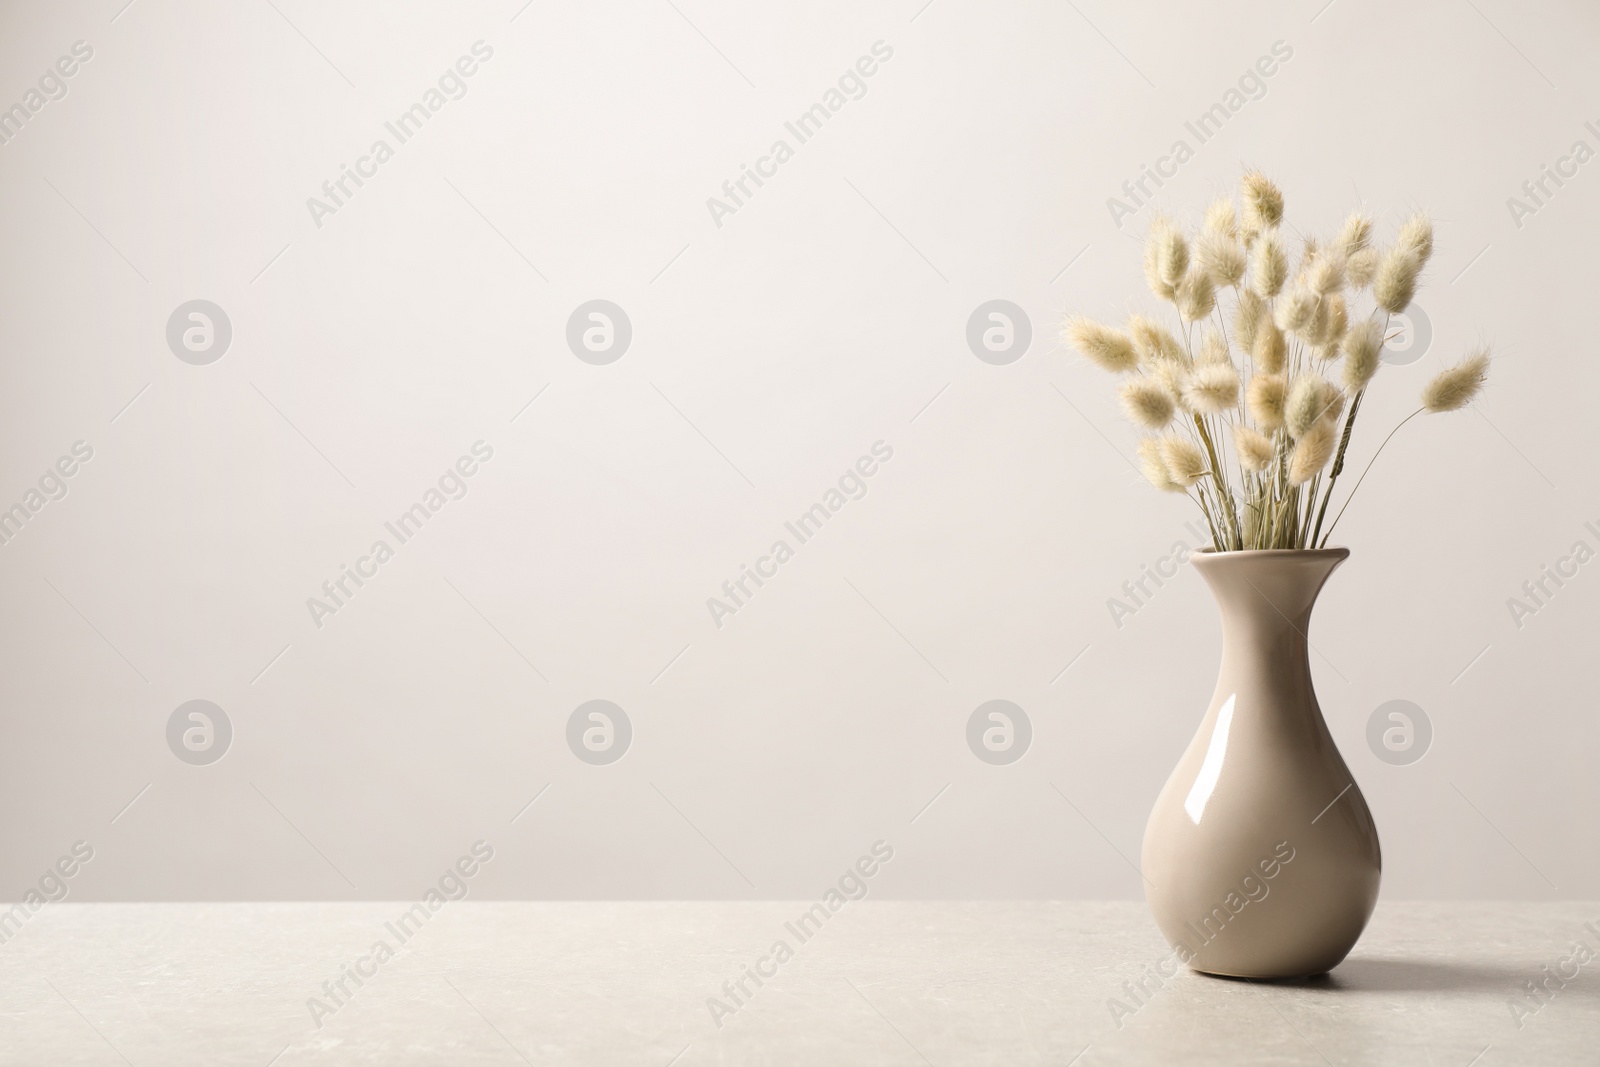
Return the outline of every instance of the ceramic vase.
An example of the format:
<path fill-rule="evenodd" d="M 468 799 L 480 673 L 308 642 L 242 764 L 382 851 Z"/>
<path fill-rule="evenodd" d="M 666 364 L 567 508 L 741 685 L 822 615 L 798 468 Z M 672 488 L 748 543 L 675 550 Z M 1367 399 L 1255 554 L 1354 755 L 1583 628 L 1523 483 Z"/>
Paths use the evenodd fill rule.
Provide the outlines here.
<path fill-rule="evenodd" d="M 1342 961 L 1361 935 L 1376 903 L 1381 871 L 1379 840 L 1371 814 L 1327 727 L 1314 692 L 1308 655 L 1308 636 L 1313 605 L 1328 576 L 1349 556 L 1347 549 L 1198 552 L 1190 560 L 1213 592 L 1222 620 L 1223 650 L 1217 686 L 1199 729 L 1166 783 L 1149 818 L 1141 852 L 1146 894 L 1157 924 L 1182 961 L 1204 973 L 1264 980 L 1324 974 Z"/>

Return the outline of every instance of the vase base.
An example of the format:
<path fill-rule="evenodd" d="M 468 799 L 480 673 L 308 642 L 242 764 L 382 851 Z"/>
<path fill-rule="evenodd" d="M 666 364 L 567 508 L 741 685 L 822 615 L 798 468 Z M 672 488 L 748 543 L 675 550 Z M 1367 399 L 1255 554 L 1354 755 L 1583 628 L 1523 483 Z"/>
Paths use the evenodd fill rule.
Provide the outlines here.
<path fill-rule="evenodd" d="M 1262 982 L 1305 982 L 1327 978 L 1331 973 L 1331 968 L 1307 973 L 1273 974 L 1246 974 L 1207 970 L 1191 967 L 1192 972 L 1208 977 L 1239 981 Z"/>

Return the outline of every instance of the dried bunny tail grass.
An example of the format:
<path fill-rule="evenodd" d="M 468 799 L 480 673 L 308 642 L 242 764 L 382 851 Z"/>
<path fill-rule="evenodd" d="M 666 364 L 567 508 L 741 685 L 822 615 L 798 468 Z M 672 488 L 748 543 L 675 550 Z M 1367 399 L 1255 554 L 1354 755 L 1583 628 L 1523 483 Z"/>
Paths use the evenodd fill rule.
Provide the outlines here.
<path fill-rule="evenodd" d="M 1318 255 L 1320 248 L 1319 240 L 1313 235 L 1306 235 L 1302 240 L 1301 254 L 1296 271 L 1296 279 L 1298 283 L 1304 284 L 1310 267 Z"/>
<path fill-rule="evenodd" d="M 1276 326 L 1285 331 L 1300 331 L 1310 324 L 1318 306 L 1318 300 L 1316 295 L 1306 290 L 1297 288 L 1289 293 L 1278 305 L 1275 314 Z"/>
<path fill-rule="evenodd" d="M 1205 457 L 1198 445 L 1187 439 L 1173 434 L 1166 434 L 1159 439 L 1159 450 L 1169 478 L 1180 486 L 1186 488 L 1192 486 L 1209 472 Z"/>
<path fill-rule="evenodd" d="M 1312 313 L 1308 321 L 1296 331 L 1303 341 L 1309 346 L 1315 346 L 1328 327 L 1330 312 L 1329 302 L 1318 298 L 1313 306 Z"/>
<path fill-rule="evenodd" d="M 1124 329 L 1135 349 L 1141 363 L 1148 363 L 1159 356 L 1161 344 L 1158 334 L 1164 328 L 1152 318 L 1139 314 L 1133 314 L 1127 320 Z"/>
<path fill-rule="evenodd" d="M 1160 263 L 1160 252 L 1156 243 L 1151 240 L 1146 243 L 1143 261 L 1143 270 L 1148 287 L 1155 295 L 1169 301 L 1175 299 L 1176 287 L 1166 283 L 1162 275 Z"/>
<path fill-rule="evenodd" d="M 1171 226 L 1164 227 L 1158 240 L 1162 278 L 1166 283 L 1175 287 L 1179 286 L 1184 278 L 1189 266 L 1189 251 L 1187 242 L 1181 233 Z"/>
<path fill-rule="evenodd" d="M 1259 328 L 1263 321 L 1270 321 L 1270 310 L 1266 301 L 1249 289 L 1240 290 L 1234 316 L 1234 333 L 1235 339 L 1242 350 L 1248 353 L 1254 346 Z"/>
<path fill-rule="evenodd" d="M 1341 345 L 1345 358 L 1343 365 L 1343 378 L 1345 386 L 1350 392 L 1358 392 L 1365 388 L 1378 370 L 1383 343 L 1383 325 L 1377 321 L 1370 319 L 1358 324 L 1346 333 Z"/>
<path fill-rule="evenodd" d="M 1427 384 L 1422 393 L 1422 403 L 1427 412 L 1438 413 L 1456 410 L 1471 402 L 1480 391 L 1487 377 L 1490 359 L 1489 349 L 1485 346 L 1476 349 L 1461 363 L 1440 373 Z"/>
<path fill-rule="evenodd" d="M 1176 302 L 1179 313 L 1184 319 L 1193 322 L 1205 319 L 1215 307 L 1215 288 L 1209 274 L 1201 269 L 1191 269 L 1178 288 Z"/>
<path fill-rule="evenodd" d="M 1320 309 L 1326 312 L 1318 318 L 1314 343 L 1322 349 L 1323 358 L 1334 358 L 1338 351 L 1337 346 L 1347 332 L 1349 324 L 1347 305 L 1342 295 L 1335 295 L 1325 300 Z"/>
<path fill-rule="evenodd" d="M 1174 492 L 1183 492 L 1185 487 L 1174 481 L 1168 473 L 1167 467 L 1161 453 L 1160 443 L 1157 438 L 1148 437 L 1141 440 L 1137 449 L 1141 470 L 1147 480 L 1159 490 Z"/>
<path fill-rule="evenodd" d="M 1125 382 L 1119 391 L 1124 411 L 1131 422 L 1147 430 L 1160 430 L 1170 423 L 1177 409 L 1177 404 L 1174 396 L 1160 379 L 1149 375 L 1141 375 Z"/>
<path fill-rule="evenodd" d="M 1206 232 L 1199 239 L 1196 250 L 1198 260 L 1215 287 L 1238 285 L 1244 275 L 1246 264 L 1245 252 L 1235 239 L 1225 234 L 1214 232 Z"/>
<path fill-rule="evenodd" d="M 1324 296 L 1334 293 L 1343 288 L 1345 281 L 1345 264 L 1342 257 L 1324 252 L 1319 252 L 1310 259 L 1306 269 L 1306 281 L 1309 288 L 1317 294 Z"/>
<path fill-rule="evenodd" d="M 1302 485 L 1323 469 L 1331 458 L 1337 441 L 1337 428 L 1332 421 L 1324 420 L 1316 423 L 1297 441 L 1290 458 L 1288 478 L 1291 485 Z"/>
<path fill-rule="evenodd" d="M 1419 213 L 1410 218 L 1401 228 L 1396 240 L 1395 247 L 1404 250 L 1417 258 L 1419 266 L 1425 265 L 1432 255 L 1434 246 L 1433 223 L 1425 216 Z"/>
<path fill-rule="evenodd" d="M 1184 396 L 1188 409 L 1201 414 L 1219 414 L 1236 406 L 1240 392 L 1240 378 L 1237 370 L 1230 361 L 1225 363 L 1205 363 L 1198 366 L 1189 378 Z"/>
<path fill-rule="evenodd" d="M 1162 216 L 1152 220 L 1146 244 L 1145 271 L 1152 290 L 1164 298 L 1172 300 L 1177 289 L 1184 279 L 1189 263 L 1189 252 L 1186 240 L 1171 222 Z"/>
<path fill-rule="evenodd" d="M 1285 409 L 1285 425 L 1292 437 L 1298 439 L 1309 433 L 1318 422 L 1336 421 L 1344 406 L 1344 394 L 1336 386 L 1315 374 L 1305 373 L 1297 376 L 1289 391 Z"/>
<path fill-rule="evenodd" d="M 1203 227 L 1206 231 L 1232 238 L 1238 237 L 1238 225 L 1236 208 L 1232 198 L 1224 197 L 1212 203 L 1205 213 Z"/>
<path fill-rule="evenodd" d="M 1302 374 L 1296 377 L 1289 391 L 1285 407 L 1284 422 L 1290 436 L 1298 440 L 1321 419 L 1323 402 L 1322 379 L 1312 374 Z"/>
<path fill-rule="evenodd" d="M 1275 456 L 1275 447 L 1273 441 L 1265 435 L 1249 427 L 1240 425 L 1233 428 L 1233 441 L 1241 466 L 1248 471 L 1262 471 L 1271 464 Z"/>
<path fill-rule="evenodd" d="M 1287 379 L 1280 373 L 1258 374 L 1252 377 L 1247 388 L 1247 408 L 1251 417 L 1262 427 L 1271 431 L 1285 426 L 1285 411 L 1288 388 Z"/>
<path fill-rule="evenodd" d="M 1346 278 L 1349 284 L 1359 290 L 1363 290 L 1370 286 L 1376 274 L 1380 259 L 1380 254 L 1376 248 L 1366 247 L 1349 254 L 1346 261 Z"/>
<path fill-rule="evenodd" d="M 1278 187 L 1259 171 L 1249 171 L 1242 177 L 1241 186 L 1244 209 L 1244 225 L 1247 232 L 1256 233 L 1278 225 L 1282 220 L 1284 208 L 1283 196 Z"/>
<path fill-rule="evenodd" d="M 1287 344 L 1283 333 L 1269 318 L 1261 323 L 1251 351 L 1255 369 L 1266 374 L 1276 374 L 1284 369 L 1287 356 Z"/>
<path fill-rule="evenodd" d="M 1139 356 L 1130 338 L 1122 332 L 1098 322 L 1080 316 L 1069 319 L 1063 328 L 1063 339 L 1080 353 L 1105 370 L 1115 373 L 1131 371 L 1138 366 Z"/>
<path fill-rule="evenodd" d="M 1342 226 L 1334 242 L 1335 249 L 1347 258 L 1369 247 L 1373 224 L 1372 219 L 1363 213 L 1355 212 L 1350 215 Z"/>
<path fill-rule="evenodd" d="M 1219 332 L 1214 327 L 1206 330 L 1201 342 L 1198 360 L 1199 364 L 1214 364 L 1218 363 L 1232 365 L 1231 357 L 1227 343 Z"/>
<path fill-rule="evenodd" d="M 1142 361 L 1148 363 L 1159 360 L 1169 360 L 1187 364 L 1187 356 L 1174 335 L 1162 324 L 1145 316 L 1135 314 L 1128 320 L 1126 331 Z"/>
<path fill-rule="evenodd" d="M 1336 347 L 1347 333 L 1349 328 L 1349 314 L 1347 302 L 1342 294 L 1332 298 L 1331 322 L 1330 331 L 1323 342 L 1331 347 Z"/>
<path fill-rule="evenodd" d="M 1186 391 L 1190 375 L 1190 371 L 1187 365 L 1171 361 L 1158 361 L 1149 368 L 1149 375 L 1161 384 L 1176 401 L 1181 410 L 1188 411 L 1183 398 Z"/>
<path fill-rule="evenodd" d="M 1288 277 L 1288 263 L 1286 250 L 1281 235 L 1274 227 L 1261 233 L 1254 244 L 1250 261 L 1250 288 L 1257 296 L 1269 300 L 1277 296 L 1282 289 Z"/>
<path fill-rule="evenodd" d="M 1155 216 L 1150 222 L 1150 231 L 1144 239 L 1144 278 L 1151 291 L 1167 301 L 1178 297 L 1178 284 L 1182 279 L 1182 270 L 1168 281 L 1168 265 L 1173 258 L 1180 258 L 1186 265 L 1189 260 L 1189 248 L 1179 232 L 1162 216 Z"/>
<path fill-rule="evenodd" d="M 1403 312 L 1414 297 L 1422 262 L 1414 253 L 1398 243 L 1380 261 L 1372 286 L 1373 296 L 1378 306 L 1391 313 Z"/>
<path fill-rule="evenodd" d="M 1336 423 L 1343 413 L 1347 399 L 1345 393 L 1337 385 L 1324 381 L 1323 386 L 1324 397 L 1323 418 L 1327 421 Z"/>

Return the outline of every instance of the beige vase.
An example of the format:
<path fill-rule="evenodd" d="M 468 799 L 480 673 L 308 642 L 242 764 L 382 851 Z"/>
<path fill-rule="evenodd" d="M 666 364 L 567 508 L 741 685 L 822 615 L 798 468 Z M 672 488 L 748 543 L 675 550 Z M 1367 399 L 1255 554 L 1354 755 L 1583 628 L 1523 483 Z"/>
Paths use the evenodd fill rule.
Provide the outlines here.
<path fill-rule="evenodd" d="M 1379 841 L 1370 811 L 1327 728 L 1312 687 L 1307 638 L 1312 608 L 1323 583 L 1350 552 L 1338 549 L 1198 552 L 1190 560 L 1210 587 L 1222 613 L 1223 653 L 1217 688 L 1198 731 L 1161 792 L 1147 824 L 1142 853 L 1147 898 L 1160 928 L 1181 959 L 1200 972 L 1250 978 L 1289 978 L 1325 973 L 1341 962 L 1357 941 L 1376 905 L 1381 869 Z"/>

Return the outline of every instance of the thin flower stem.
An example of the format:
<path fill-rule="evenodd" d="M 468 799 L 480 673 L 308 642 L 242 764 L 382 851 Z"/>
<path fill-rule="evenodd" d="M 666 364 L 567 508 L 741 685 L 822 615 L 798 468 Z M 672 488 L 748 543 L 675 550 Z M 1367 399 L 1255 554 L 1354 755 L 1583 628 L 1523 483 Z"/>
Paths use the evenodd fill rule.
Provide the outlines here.
<path fill-rule="evenodd" d="M 1196 487 L 1199 493 L 1202 513 L 1207 522 L 1211 534 L 1214 547 L 1221 549 L 1222 541 L 1215 521 L 1212 514 L 1212 510 L 1206 499 L 1204 483 L 1199 483 Z"/>
<path fill-rule="evenodd" d="M 1202 496 L 1191 495 L 1186 489 L 1184 494 L 1200 508 L 1211 532 L 1214 546 L 1217 544 L 1218 540 L 1214 523 L 1212 521 L 1209 509 L 1205 503 Z"/>
<path fill-rule="evenodd" d="M 1210 472 L 1218 498 L 1217 507 L 1226 523 L 1229 536 L 1229 547 L 1236 549 L 1242 547 L 1234 498 L 1211 435 L 1202 416 L 1194 413 L 1193 422 L 1207 453 L 1211 468 Z M 1180 317 L 1186 356 L 1191 368 L 1194 364 L 1192 334 L 1194 324 Z"/>
<path fill-rule="evenodd" d="M 1212 477 L 1219 497 L 1218 506 L 1227 522 L 1230 535 L 1230 543 L 1235 547 L 1240 547 L 1238 524 L 1231 491 L 1227 486 L 1218 455 L 1211 437 L 1201 416 L 1196 414 L 1193 418 L 1209 457 Z"/>
<path fill-rule="evenodd" d="M 1311 480 L 1305 502 L 1305 511 L 1295 548 L 1305 548 L 1311 535 L 1311 528 L 1312 520 L 1322 475 L 1320 471 Z"/>
<path fill-rule="evenodd" d="M 1384 440 L 1369 462 L 1329 528 L 1320 545 L 1315 547 L 1325 547 L 1340 519 L 1364 480 L 1378 456 L 1402 426 L 1427 409 L 1418 408 L 1399 423 Z"/>
<path fill-rule="evenodd" d="M 1347 448 L 1350 441 L 1354 422 L 1365 392 L 1364 387 L 1353 399 L 1347 414 L 1339 448 L 1330 475 L 1327 487 L 1318 512 L 1316 526 L 1311 538 L 1312 546 L 1316 545 L 1336 481 L 1342 472 Z"/>
<path fill-rule="evenodd" d="M 1232 348 L 1226 325 L 1226 317 L 1223 313 L 1220 300 L 1215 303 L 1214 310 L 1221 335 L 1227 349 L 1230 353 L 1230 361 Z M 1239 297 L 1239 289 L 1238 285 L 1233 285 L 1236 305 Z"/>
<path fill-rule="evenodd" d="M 1347 415 L 1343 432 L 1326 491 L 1318 515 L 1316 530 L 1312 536 L 1312 546 L 1316 545 L 1321 526 L 1337 479 L 1342 472 L 1357 413 L 1366 390 L 1364 385 L 1356 394 Z M 1384 337 L 1383 344 L 1387 344 L 1389 327 L 1393 315 L 1387 311 L 1381 333 Z"/>

